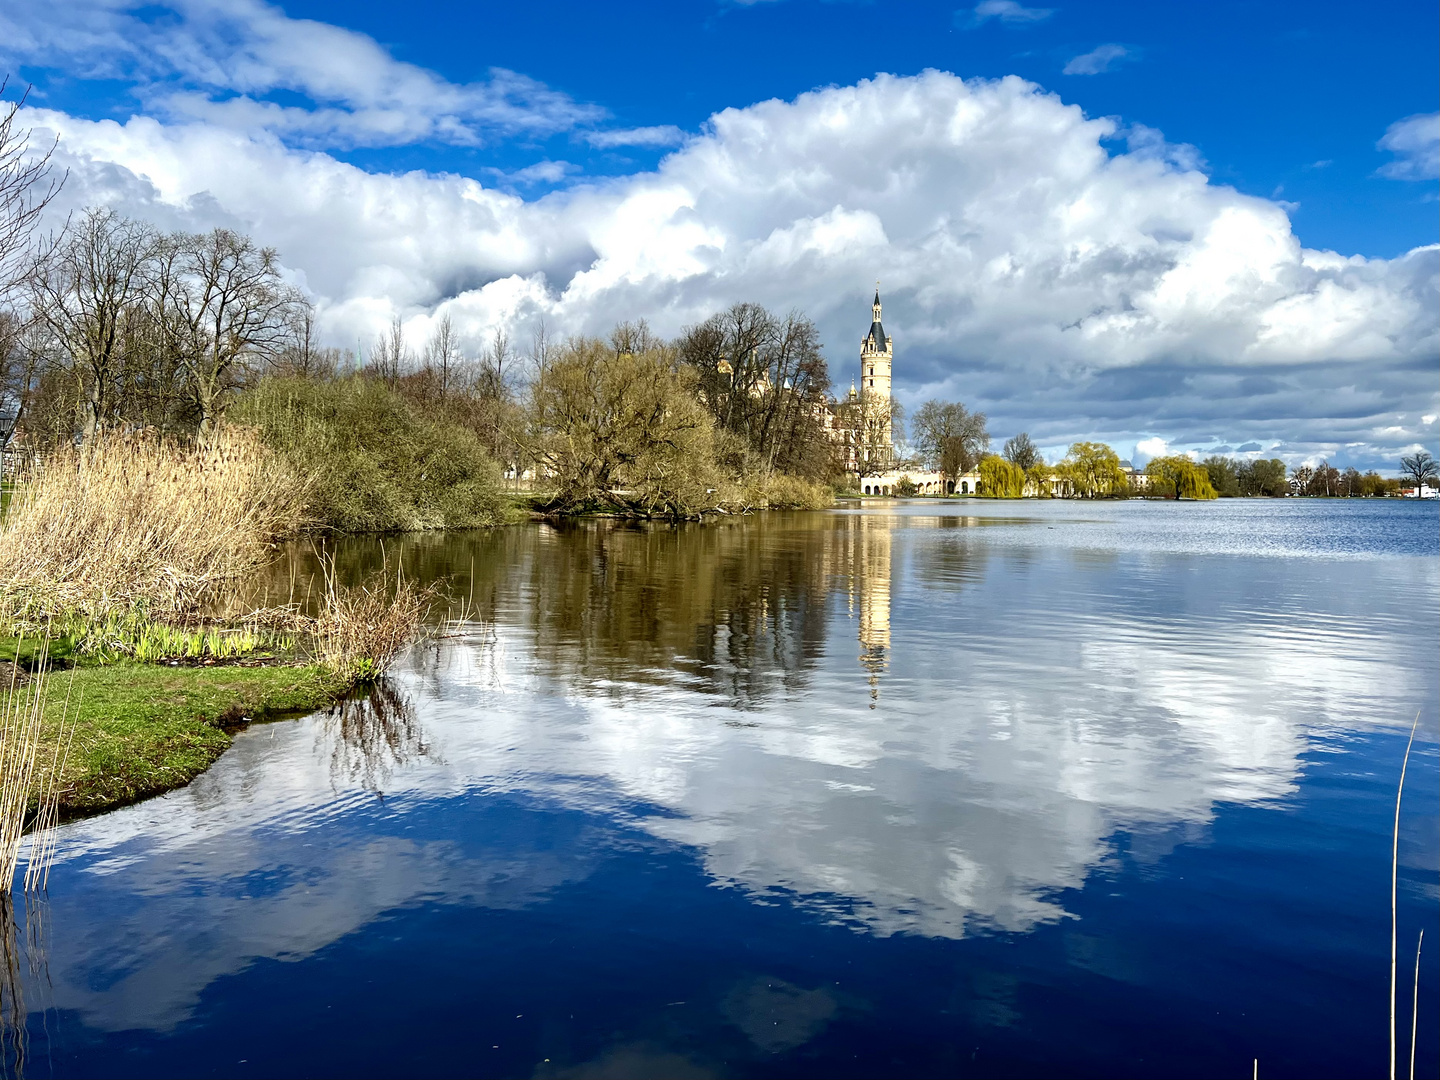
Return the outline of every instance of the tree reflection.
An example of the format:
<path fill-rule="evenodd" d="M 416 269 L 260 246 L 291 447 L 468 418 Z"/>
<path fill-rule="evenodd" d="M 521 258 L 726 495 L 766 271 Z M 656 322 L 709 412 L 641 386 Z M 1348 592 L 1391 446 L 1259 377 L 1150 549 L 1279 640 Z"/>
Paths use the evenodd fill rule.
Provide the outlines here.
<path fill-rule="evenodd" d="M 838 513 L 770 513 L 741 519 L 678 525 L 589 519 L 500 530 L 417 534 L 397 539 L 355 538 L 340 541 L 334 551 L 341 580 L 358 579 L 390 559 L 421 585 L 439 581 L 449 602 L 434 611 L 435 621 L 458 618 L 522 634 L 546 678 L 560 681 L 568 692 L 624 698 L 638 687 L 678 684 L 713 695 L 737 709 L 757 708 L 774 695 L 799 692 L 807 686 L 824 652 L 832 618 L 853 619 L 872 708 L 878 703 L 881 680 L 891 664 L 892 549 L 898 533 L 979 525 L 976 517 Z M 298 548 L 265 587 L 271 594 L 297 591 L 315 572 L 315 553 Z M 954 588 L 978 577 L 970 545 L 949 543 L 935 567 L 949 580 L 935 583 Z"/>
<path fill-rule="evenodd" d="M 429 757 L 430 751 L 409 698 L 389 680 L 381 679 L 369 684 L 363 694 L 342 699 L 328 711 L 319 729 L 320 742 L 329 745 L 331 788 L 356 785 L 379 794 L 391 778 L 394 768 L 418 757 Z"/>

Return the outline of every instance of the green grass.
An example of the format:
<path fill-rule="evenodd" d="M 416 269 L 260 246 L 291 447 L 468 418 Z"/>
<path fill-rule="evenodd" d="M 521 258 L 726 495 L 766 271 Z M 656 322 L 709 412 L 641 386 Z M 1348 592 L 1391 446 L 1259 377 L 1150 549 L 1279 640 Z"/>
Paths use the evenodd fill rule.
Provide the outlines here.
<path fill-rule="evenodd" d="M 87 664 L 52 671 L 47 714 L 50 731 L 57 732 L 66 694 L 70 694 L 70 716 L 77 726 L 62 780 L 61 817 L 76 817 L 108 810 L 183 786 L 210 766 L 232 742 L 231 731 L 245 723 L 311 711 L 331 703 L 344 689 L 343 682 L 319 666 L 216 667 L 175 667 L 124 662 L 101 665 Z M 14 656 L 15 640 L 0 642 L 0 659 Z M 20 656 L 24 666 L 28 647 Z"/>

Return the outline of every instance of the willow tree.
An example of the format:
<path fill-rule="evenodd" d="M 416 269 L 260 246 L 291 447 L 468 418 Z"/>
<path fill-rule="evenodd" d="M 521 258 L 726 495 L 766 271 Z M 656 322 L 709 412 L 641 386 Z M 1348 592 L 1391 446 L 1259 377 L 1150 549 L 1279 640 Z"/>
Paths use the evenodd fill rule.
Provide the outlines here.
<path fill-rule="evenodd" d="M 1177 499 L 1182 498 L 1201 500 L 1216 499 L 1217 494 L 1206 468 L 1184 456 L 1166 456 L 1153 459 L 1147 465 L 1145 471 L 1150 480 L 1151 490 L 1159 494 L 1169 495 Z"/>
<path fill-rule="evenodd" d="M 555 351 L 539 367 L 532 384 L 526 449 L 556 485 L 550 507 L 566 514 L 601 505 L 681 518 L 702 509 L 718 482 L 713 462 L 715 440 L 712 419 L 698 396 L 693 372 L 677 366 L 673 350 L 656 347 L 641 353 L 620 352 L 598 339 L 579 339 Z"/>
<path fill-rule="evenodd" d="M 988 455 L 980 461 L 978 468 L 980 477 L 981 494 L 996 498 L 1019 498 L 1023 497 L 1027 479 L 1026 471 L 1016 464 L 999 455 Z"/>
<path fill-rule="evenodd" d="M 1128 481 L 1120 466 L 1120 460 L 1114 450 L 1106 444 L 1093 442 L 1078 442 L 1071 445 L 1066 456 L 1055 469 L 1071 496 L 1089 498 L 1124 496 L 1128 494 Z"/>

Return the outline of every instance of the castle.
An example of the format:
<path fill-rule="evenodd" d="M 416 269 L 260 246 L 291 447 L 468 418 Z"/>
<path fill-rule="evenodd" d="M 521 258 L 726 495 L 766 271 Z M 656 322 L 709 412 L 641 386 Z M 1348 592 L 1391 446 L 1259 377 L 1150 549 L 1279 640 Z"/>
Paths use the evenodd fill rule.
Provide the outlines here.
<path fill-rule="evenodd" d="M 885 333 L 882 321 L 882 307 L 877 282 L 870 328 L 861 341 L 859 388 L 853 382 L 847 398 L 835 404 L 835 412 L 848 418 L 832 427 L 844 439 L 846 469 L 856 477 L 861 493 L 867 495 L 892 495 L 905 477 L 914 485 L 916 494 L 972 493 L 977 477 L 966 476 L 950 483 L 940 472 L 896 469 L 896 457 L 893 439 L 893 412 L 892 379 L 894 354 L 892 338 Z"/>

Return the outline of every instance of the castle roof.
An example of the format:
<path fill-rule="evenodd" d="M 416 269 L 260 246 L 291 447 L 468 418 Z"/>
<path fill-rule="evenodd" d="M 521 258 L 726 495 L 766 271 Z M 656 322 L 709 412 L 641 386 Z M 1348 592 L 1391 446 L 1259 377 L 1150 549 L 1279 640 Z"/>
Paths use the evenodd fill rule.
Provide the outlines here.
<path fill-rule="evenodd" d="M 879 351 L 883 351 L 885 347 L 886 335 L 881 321 L 878 316 L 881 304 L 879 294 L 877 289 L 872 309 L 877 317 L 873 320 L 866 340 L 870 343 L 870 347 Z"/>

